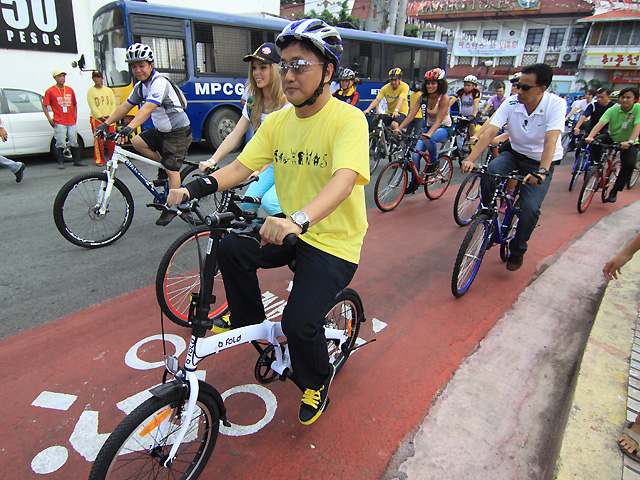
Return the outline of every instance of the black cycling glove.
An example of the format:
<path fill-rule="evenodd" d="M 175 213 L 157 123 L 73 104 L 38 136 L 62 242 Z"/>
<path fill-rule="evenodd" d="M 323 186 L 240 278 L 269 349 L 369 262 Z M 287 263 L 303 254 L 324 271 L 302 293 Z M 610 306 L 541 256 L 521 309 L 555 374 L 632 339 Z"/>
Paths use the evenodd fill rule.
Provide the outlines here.
<path fill-rule="evenodd" d="M 133 134 L 133 130 L 128 126 L 124 126 L 118 133 L 118 135 L 123 137 L 128 138 Z"/>
<path fill-rule="evenodd" d="M 105 123 L 102 123 L 96 127 L 95 130 L 95 136 L 98 137 L 103 137 L 107 133 L 109 129 L 109 125 Z"/>

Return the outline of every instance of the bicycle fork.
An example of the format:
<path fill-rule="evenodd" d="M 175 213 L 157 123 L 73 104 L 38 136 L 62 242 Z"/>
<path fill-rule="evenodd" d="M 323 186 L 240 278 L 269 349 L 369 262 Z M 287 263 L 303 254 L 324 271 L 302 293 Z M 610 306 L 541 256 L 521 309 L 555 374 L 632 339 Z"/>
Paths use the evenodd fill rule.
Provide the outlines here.
<path fill-rule="evenodd" d="M 108 203 L 115 181 L 115 172 L 117 168 L 117 160 L 112 159 L 108 161 L 105 171 L 107 178 L 106 182 L 101 182 L 95 207 L 97 207 L 97 211 L 99 215 L 103 216 L 107 214 Z"/>

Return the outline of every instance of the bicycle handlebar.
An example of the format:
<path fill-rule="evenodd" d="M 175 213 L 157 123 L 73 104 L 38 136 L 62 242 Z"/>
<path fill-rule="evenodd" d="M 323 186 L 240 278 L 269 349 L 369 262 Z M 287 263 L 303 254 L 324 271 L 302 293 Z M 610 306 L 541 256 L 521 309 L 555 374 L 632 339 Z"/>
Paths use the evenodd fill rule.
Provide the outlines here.
<path fill-rule="evenodd" d="M 521 183 L 523 182 L 527 175 L 522 175 L 510 173 L 505 175 L 499 174 L 491 174 L 487 171 L 488 165 L 483 165 L 480 167 L 475 167 L 468 173 L 478 173 L 488 175 L 490 175 L 496 179 L 502 180 L 506 180 L 513 179 Z"/>

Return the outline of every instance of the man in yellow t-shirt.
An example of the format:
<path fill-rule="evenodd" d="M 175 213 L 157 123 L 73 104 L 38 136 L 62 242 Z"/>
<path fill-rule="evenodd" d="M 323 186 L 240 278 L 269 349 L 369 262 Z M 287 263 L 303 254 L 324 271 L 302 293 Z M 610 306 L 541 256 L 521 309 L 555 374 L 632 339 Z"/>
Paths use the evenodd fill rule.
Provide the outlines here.
<path fill-rule="evenodd" d="M 403 122 L 407 115 L 409 110 L 408 101 L 409 85 L 402 81 L 402 70 L 399 68 L 394 68 L 389 71 L 389 83 L 383 86 L 376 97 L 364 111 L 365 115 L 376 108 L 384 97 L 387 102 L 387 114 L 391 114 L 393 119 L 390 123 L 391 129 L 396 129 L 399 124 Z"/>
<path fill-rule="evenodd" d="M 265 314 L 256 272 L 258 268 L 274 268 L 296 261 L 293 285 L 282 319 L 296 381 L 305 391 L 300 404 L 299 421 L 306 425 L 313 423 L 321 414 L 328 402 L 328 393 L 335 370 L 329 359 L 323 326 L 324 316 L 339 292 L 348 285 L 356 271 L 367 226 L 364 187 L 369 181 L 367 121 L 360 110 L 331 96 L 329 86 L 342 54 L 341 38 L 337 30 L 318 19 L 305 19 L 292 22 L 277 36 L 276 45 L 282 50 L 280 69 L 284 93 L 294 108 L 274 112 L 267 116 L 257 133 L 234 162 L 211 175 L 191 182 L 184 188 L 170 190 L 167 205 L 179 203 L 185 194 L 190 198 L 197 198 L 232 187 L 263 166 L 273 162 L 275 184 L 284 218 L 267 217 L 260 231 L 263 247 L 250 239 L 228 235 L 220 242 L 217 259 L 221 271 L 231 315 L 230 324 L 233 328 L 265 321 Z M 295 246 L 283 245 L 283 238 L 292 233 L 299 236 Z M 214 325 L 217 331 L 224 331 L 225 325 Z"/>
<path fill-rule="evenodd" d="M 95 128 L 106 120 L 109 116 L 115 112 L 116 104 L 114 93 L 110 88 L 103 85 L 103 76 L 98 70 L 92 72 L 92 79 L 94 82 L 94 86 L 90 87 L 87 93 L 87 101 L 89 105 L 91 113 L 90 122 L 92 128 L 92 132 L 95 133 Z M 105 165 L 104 150 L 104 140 L 98 138 L 94 138 L 94 158 L 96 165 Z M 109 129 L 110 132 L 115 132 L 115 128 L 112 124 Z M 113 146 L 109 150 L 109 155 L 113 154 Z"/>

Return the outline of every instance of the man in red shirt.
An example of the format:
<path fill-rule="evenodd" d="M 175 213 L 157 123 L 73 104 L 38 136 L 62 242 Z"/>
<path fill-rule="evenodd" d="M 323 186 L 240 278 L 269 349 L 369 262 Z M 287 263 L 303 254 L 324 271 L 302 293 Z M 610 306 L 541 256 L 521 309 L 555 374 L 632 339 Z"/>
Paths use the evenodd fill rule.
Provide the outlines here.
<path fill-rule="evenodd" d="M 77 103 L 75 94 L 72 88 L 65 85 L 66 74 L 63 70 L 55 69 L 52 74 L 56 84 L 46 90 L 43 100 L 43 110 L 50 124 L 54 129 L 54 137 L 56 141 L 56 155 L 58 164 L 58 168 L 63 169 L 64 165 L 63 146 L 64 148 L 65 138 L 69 141 L 75 166 L 86 166 L 80 159 L 80 149 L 78 145 L 76 124 L 77 120 Z M 53 112 L 53 118 L 50 117 L 49 106 Z"/>

